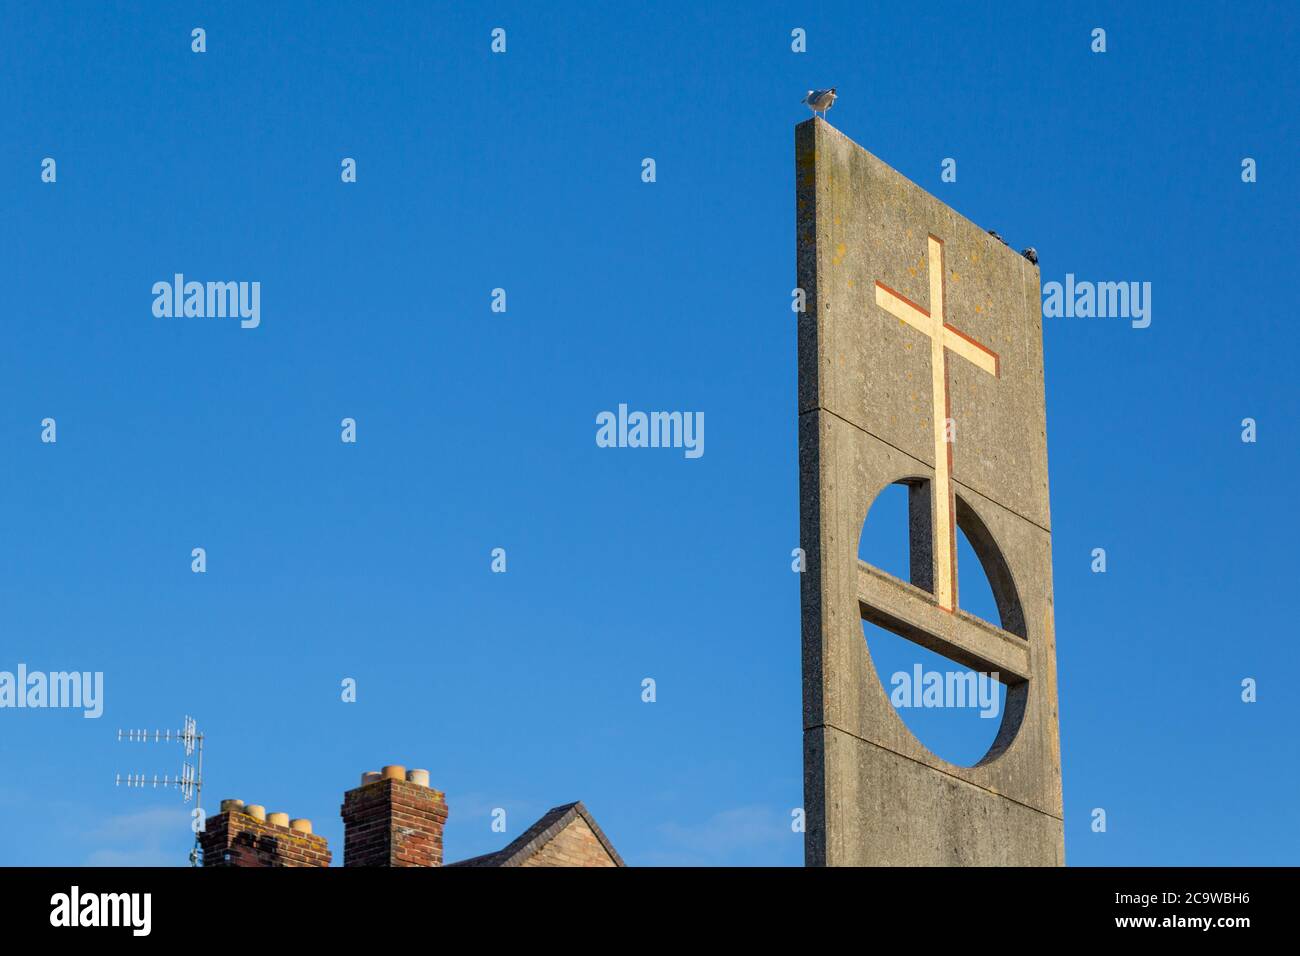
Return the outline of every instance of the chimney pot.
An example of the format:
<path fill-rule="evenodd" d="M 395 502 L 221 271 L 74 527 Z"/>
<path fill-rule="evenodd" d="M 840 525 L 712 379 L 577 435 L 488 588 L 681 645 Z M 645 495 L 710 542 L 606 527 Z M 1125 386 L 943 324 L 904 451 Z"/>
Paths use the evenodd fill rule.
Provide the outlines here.
<path fill-rule="evenodd" d="M 361 777 L 361 785 L 364 786 L 379 780 L 382 779 L 382 775 L 377 771 L 365 771 Z"/>
<path fill-rule="evenodd" d="M 444 793 L 430 788 L 428 770 L 416 769 L 409 772 L 402 765 L 386 765 L 371 786 L 370 773 L 363 775 L 362 785 L 345 793 L 341 813 L 344 825 L 344 843 L 343 862 L 345 867 L 439 867 L 443 861 L 442 835 L 448 813 Z"/>
<path fill-rule="evenodd" d="M 226 799 L 221 801 L 220 808 L 220 812 L 238 812 L 244 810 L 244 802 L 239 799 Z"/>
<path fill-rule="evenodd" d="M 241 814 L 227 808 L 233 803 L 243 806 L 242 801 L 222 801 L 223 811 L 221 815 L 208 818 L 205 827 L 198 835 L 205 867 L 329 867 L 331 856 L 326 839 L 313 833 L 310 821 L 303 819 L 287 820 L 287 813 L 267 814 L 261 805 L 248 806 Z M 282 828 L 287 825 L 293 830 L 295 838 L 289 839 Z"/>

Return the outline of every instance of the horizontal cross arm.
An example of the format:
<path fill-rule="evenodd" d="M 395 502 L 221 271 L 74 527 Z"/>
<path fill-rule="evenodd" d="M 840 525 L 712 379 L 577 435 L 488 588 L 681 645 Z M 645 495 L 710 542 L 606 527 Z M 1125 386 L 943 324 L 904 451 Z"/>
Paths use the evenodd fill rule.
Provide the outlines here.
<path fill-rule="evenodd" d="M 997 378 L 999 372 L 998 355 L 950 325 L 944 325 L 944 347 Z"/>
<path fill-rule="evenodd" d="M 875 287 L 875 299 L 878 306 L 925 334 L 932 335 L 932 321 L 929 312 L 891 288 L 878 281 Z"/>

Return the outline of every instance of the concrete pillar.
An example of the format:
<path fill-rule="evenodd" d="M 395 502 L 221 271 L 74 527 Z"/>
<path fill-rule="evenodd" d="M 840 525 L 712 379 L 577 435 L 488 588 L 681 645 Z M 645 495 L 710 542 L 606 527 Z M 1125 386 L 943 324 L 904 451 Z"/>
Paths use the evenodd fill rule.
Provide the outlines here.
<path fill-rule="evenodd" d="M 795 137 L 797 280 L 807 299 L 799 321 L 799 431 L 803 632 L 806 861 L 809 865 L 1059 865 L 1064 863 L 1039 272 L 1036 265 L 939 201 L 819 118 L 798 125 Z M 958 767 L 934 755 L 913 737 L 894 710 L 866 649 L 863 618 L 978 671 L 997 671 L 1008 690 L 997 741 L 976 767 Z M 857 560 L 858 541 L 869 504 L 884 487 L 899 480 L 909 485 L 911 580 L 906 582 Z M 959 527 L 975 547 L 998 602 L 1001 622 L 987 623 L 959 610 L 955 538 Z M 944 432 L 951 418 L 956 441 Z"/>

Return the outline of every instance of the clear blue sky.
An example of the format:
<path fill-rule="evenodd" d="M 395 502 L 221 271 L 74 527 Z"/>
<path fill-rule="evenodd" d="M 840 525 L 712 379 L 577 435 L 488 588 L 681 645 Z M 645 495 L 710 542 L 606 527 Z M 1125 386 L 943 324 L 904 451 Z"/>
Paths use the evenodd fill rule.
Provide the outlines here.
<path fill-rule="evenodd" d="M 800 864 L 789 812 L 802 803 L 796 469 L 793 134 L 809 86 L 839 87 L 832 123 L 977 223 L 1039 250 L 1044 278 L 1151 281 L 1154 321 L 1143 331 L 1115 319 L 1049 319 L 1045 335 L 1067 852 L 1070 864 L 1295 863 L 1299 854 L 1295 591 L 1297 401 L 1295 384 L 1296 14 L 1284 5 L 1091 4 L 1060 10 L 1037 4 L 497 4 L 204 4 L 47 3 L 0 10 L 0 217 L 5 225 L 0 363 L 0 669 L 104 670 L 107 711 L 97 722 L 68 711 L 0 710 L 0 864 L 181 863 L 191 841 L 179 796 L 113 788 L 114 772 L 174 770 L 173 750 L 114 743 L 115 728 L 176 725 L 190 711 L 207 733 L 207 809 L 229 795 L 312 818 L 341 860 L 340 796 L 364 771 L 392 761 L 427 769 L 449 800 L 448 857 L 498 848 L 553 804 L 582 798 L 631 864 Z M 261 326 L 152 316 L 150 286 L 175 274 L 261 282 Z M 618 406 L 705 412 L 706 454 L 596 448 L 594 415 Z M 191 548 L 207 548 L 208 573 L 190 573 Z M 338 440 L 342 417 L 358 421 L 357 445 Z M 489 572 L 492 548 L 507 548 L 508 573 Z M 341 158 L 357 159 L 358 183 L 340 183 Z M 1092 548 L 1107 548 L 1109 572 L 1090 573 Z M 509 31 L 505 56 L 488 51 L 495 26 Z M 1240 702 L 1242 678 L 1259 680 L 1259 702 Z M 942 158 L 958 159 L 958 182 L 939 182 Z M 509 833 L 490 832 L 492 808 L 508 810 Z M 1091 808 L 1107 809 L 1108 833 L 1090 832 Z M 1258 160 L 1258 183 L 1241 183 L 1242 157 Z M 58 420 L 58 444 L 40 443 L 44 417 Z M 507 289 L 508 313 L 489 311 L 492 288 Z M 358 680 L 358 703 L 340 702 L 342 678 Z M 807 29 L 808 53 L 790 52 L 792 28 Z M 1095 26 L 1107 29 L 1108 53 L 1089 52 Z M 206 28 L 208 53 L 189 51 L 194 26 Z M 57 159 L 57 184 L 39 181 L 45 156 Z M 1258 419 L 1258 443 L 1239 440 L 1246 416 Z M 657 183 L 641 182 L 642 158 L 657 160 Z M 642 678 L 657 680 L 657 703 L 641 702 Z"/>

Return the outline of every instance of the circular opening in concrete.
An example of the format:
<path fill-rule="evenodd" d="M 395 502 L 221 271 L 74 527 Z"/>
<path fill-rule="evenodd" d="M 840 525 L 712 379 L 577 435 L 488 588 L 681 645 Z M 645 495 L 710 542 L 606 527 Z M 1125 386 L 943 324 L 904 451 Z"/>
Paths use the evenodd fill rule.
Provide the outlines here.
<path fill-rule="evenodd" d="M 1029 683 L 974 669 L 913 641 L 878 618 L 861 621 L 867 648 L 882 689 L 901 721 L 924 748 L 940 759 L 957 766 L 968 767 L 990 762 L 1008 748 L 1019 730 Z M 858 559 L 902 581 L 932 592 L 929 552 L 930 482 L 923 478 L 906 478 L 886 486 L 871 503 L 859 540 Z M 957 608 L 1023 639 L 1025 635 L 1023 616 L 1011 575 L 990 533 L 973 509 L 958 496 L 956 502 Z"/>

